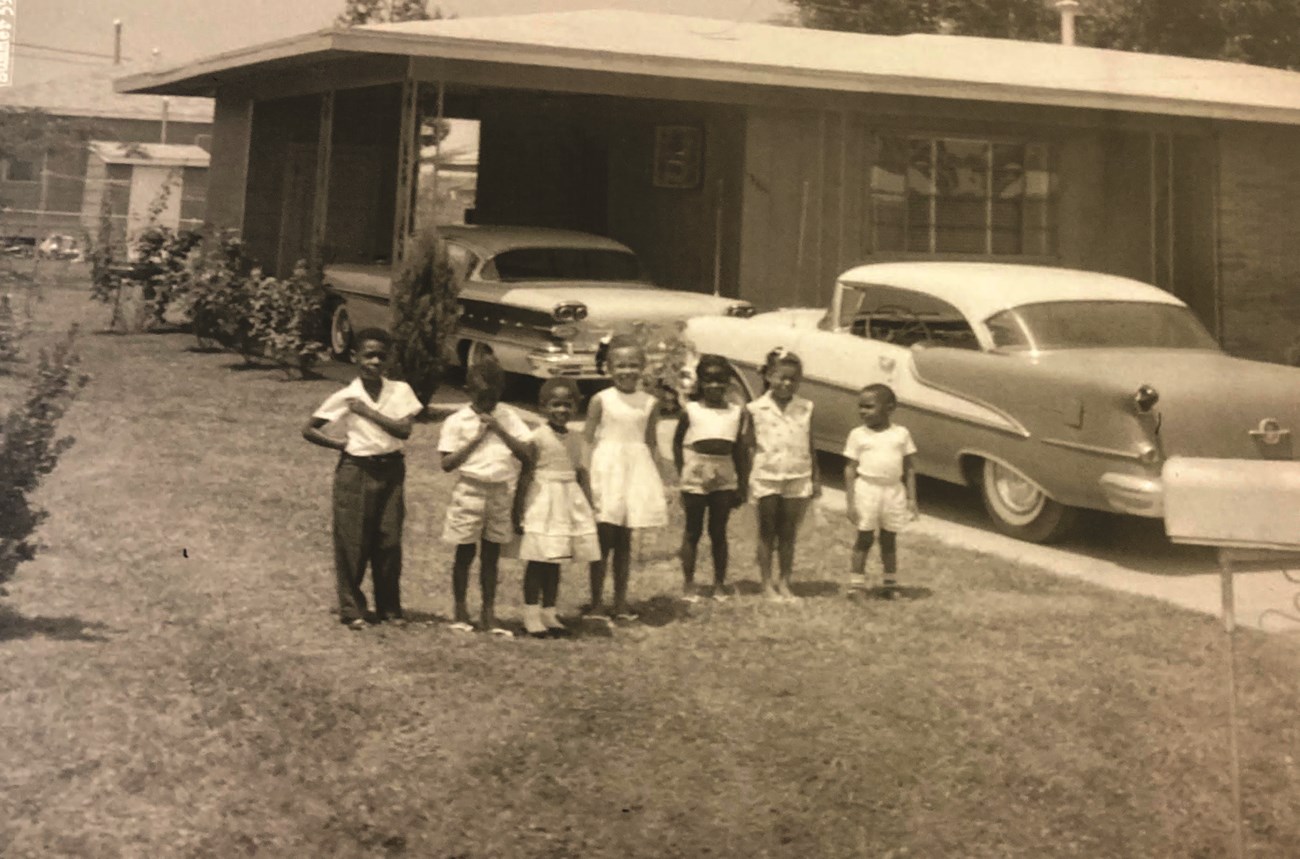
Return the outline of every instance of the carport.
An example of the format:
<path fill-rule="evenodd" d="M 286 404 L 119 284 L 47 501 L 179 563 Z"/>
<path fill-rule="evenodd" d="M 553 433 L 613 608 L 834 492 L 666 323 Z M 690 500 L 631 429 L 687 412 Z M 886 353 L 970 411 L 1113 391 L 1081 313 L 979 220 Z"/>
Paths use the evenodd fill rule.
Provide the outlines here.
<path fill-rule="evenodd" d="M 569 227 L 605 234 L 631 245 L 662 285 L 740 296 L 767 307 L 825 301 L 836 274 L 857 262 L 892 259 L 991 259 L 1097 270 L 1146 280 L 1178 294 L 1237 352 L 1277 360 L 1300 320 L 1300 294 L 1292 286 L 1300 272 L 1283 225 L 1300 220 L 1300 177 L 1286 166 L 1300 135 L 1300 75 L 1249 66 L 1067 46 L 945 36 L 866 36 L 621 11 L 617 10 L 375 25 L 310 34 L 119 81 L 121 91 L 217 97 L 207 220 L 242 232 L 253 255 L 278 272 L 319 250 L 333 262 L 389 263 L 413 217 L 420 126 L 433 115 L 481 122 L 477 222 Z"/>

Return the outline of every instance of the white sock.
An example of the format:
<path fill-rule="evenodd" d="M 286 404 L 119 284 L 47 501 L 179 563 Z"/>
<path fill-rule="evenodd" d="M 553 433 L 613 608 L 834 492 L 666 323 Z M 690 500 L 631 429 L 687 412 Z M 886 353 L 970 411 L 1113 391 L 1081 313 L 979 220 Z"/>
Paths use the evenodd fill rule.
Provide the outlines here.
<path fill-rule="evenodd" d="M 541 609 L 539 605 L 534 604 L 532 605 L 526 604 L 524 607 L 524 622 L 525 630 L 530 634 L 541 634 L 546 632 L 547 628 L 542 619 Z"/>

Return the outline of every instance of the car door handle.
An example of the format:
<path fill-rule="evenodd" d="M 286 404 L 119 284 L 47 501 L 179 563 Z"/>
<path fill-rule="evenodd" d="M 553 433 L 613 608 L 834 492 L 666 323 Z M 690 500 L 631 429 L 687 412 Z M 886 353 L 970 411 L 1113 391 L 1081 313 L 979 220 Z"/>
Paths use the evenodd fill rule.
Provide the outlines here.
<path fill-rule="evenodd" d="M 896 363 L 892 357 L 884 356 L 879 356 L 878 359 L 879 366 L 884 370 L 891 373 L 894 370 Z"/>

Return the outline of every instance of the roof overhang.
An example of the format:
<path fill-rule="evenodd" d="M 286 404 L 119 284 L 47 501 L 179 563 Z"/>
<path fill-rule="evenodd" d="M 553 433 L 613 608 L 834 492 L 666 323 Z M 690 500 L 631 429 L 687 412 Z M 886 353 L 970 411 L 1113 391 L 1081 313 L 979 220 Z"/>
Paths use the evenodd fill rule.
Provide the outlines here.
<path fill-rule="evenodd" d="M 736 46 L 694 45 L 701 33 L 682 29 L 684 20 L 703 26 L 723 22 L 626 12 L 621 18 L 664 28 L 664 51 L 642 34 L 619 40 L 620 29 L 609 27 L 606 41 L 592 37 L 613 13 L 590 13 L 493 19 L 463 19 L 326 30 L 229 52 L 167 70 L 131 76 L 117 81 L 117 91 L 169 95 L 212 96 L 222 85 L 293 68 L 371 54 L 468 62 L 503 67 L 564 69 L 602 78 L 630 76 L 765 88 L 922 97 L 1300 125 L 1300 74 L 1236 64 L 1042 44 L 927 36 L 868 36 L 753 25 L 739 27 L 756 45 L 752 52 Z M 570 27 L 520 26 L 523 19 L 563 20 Z M 999 53 L 1024 54 L 1021 64 L 1005 56 L 998 62 Z M 783 38 L 793 46 L 788 58 L 779 51 Z M 528 75 L 520 74 L 517 88 L 528 89 Z M 825 60 L 816 51 L 825 42 Z"/>

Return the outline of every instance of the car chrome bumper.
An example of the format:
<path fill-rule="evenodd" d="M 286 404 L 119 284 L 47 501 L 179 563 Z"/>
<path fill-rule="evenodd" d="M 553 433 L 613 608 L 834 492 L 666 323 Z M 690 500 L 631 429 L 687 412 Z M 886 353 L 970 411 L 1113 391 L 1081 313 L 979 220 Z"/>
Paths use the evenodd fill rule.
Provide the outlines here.
<path fill-rule="evenodd" d="M 583 379 L 596 379 L 605 378 L 596 370 L 596 356 L 594 351 L 571 351 L 555 349 L 540 349 L 528 353 L 527 358 L 532 375 L 542 379 L 556 377 Z"/>
<path fill-rule="evenodd" d="M 1116 512 L 1131 515 L 1158 518 L 1163 517 L 1164 507 L 1164 493 L 1162 481 L 1158 478 L 1127 474 L 1107 473 L 1101 477 L 1099 484 L 1107 504 Z"/>

